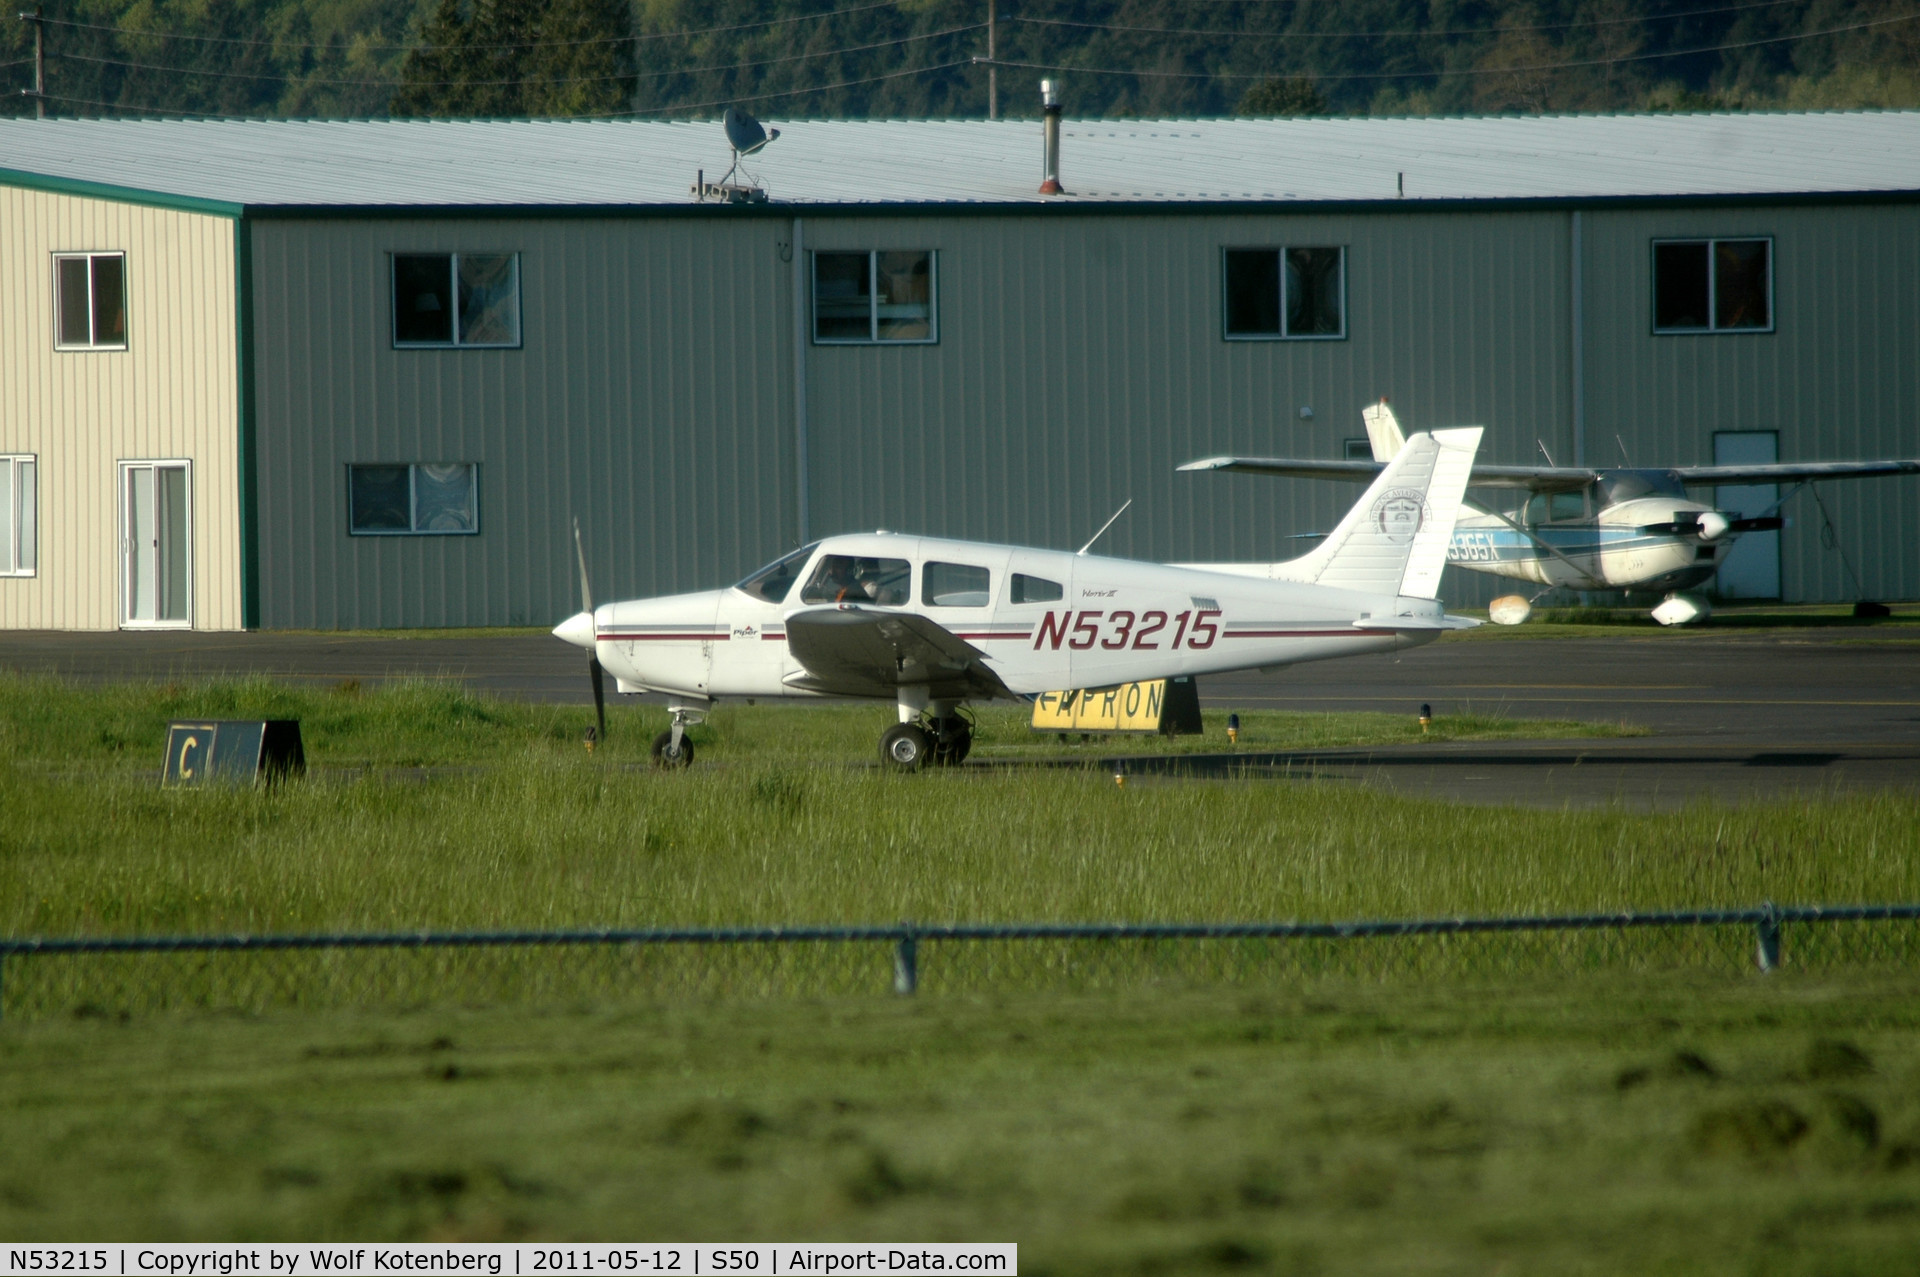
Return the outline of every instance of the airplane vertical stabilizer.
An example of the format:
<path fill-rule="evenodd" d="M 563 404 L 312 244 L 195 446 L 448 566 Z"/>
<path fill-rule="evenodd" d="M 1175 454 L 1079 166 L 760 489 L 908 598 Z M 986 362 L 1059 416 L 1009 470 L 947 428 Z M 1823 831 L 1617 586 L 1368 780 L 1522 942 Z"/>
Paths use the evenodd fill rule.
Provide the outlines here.
<path fill-rule="evenodd" d="M 1382 401 L 1361 411 L 1368 432 L 1373 458 L 1377 463 L 1388 463 L 1394 459 L 1404 445 L 1404 437 L 1396 418 L 1386 402 Z"/>
<path fill-rule="evenodd" d="M 1321 546 L 1303 557 L 1272 566 L 1271 577 L 1370 593 L 1436 599 L 1446 554 L 1483 430 L 1479 426 L 1417 434 L 1403 444 L 1392 460 Z"/>

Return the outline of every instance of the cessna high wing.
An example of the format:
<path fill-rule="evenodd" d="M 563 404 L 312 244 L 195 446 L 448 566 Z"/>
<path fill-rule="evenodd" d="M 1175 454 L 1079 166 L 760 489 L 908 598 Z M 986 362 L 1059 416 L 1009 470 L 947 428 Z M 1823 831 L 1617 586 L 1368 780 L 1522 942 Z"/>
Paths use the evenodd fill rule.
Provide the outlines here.
<path fill-rule="evenodd" d="M 1273 564 L 1159 565 L 1093 555 L 884 533 L 834 536 L 800 548 L 726 589 L 593 606 L 583 551 L 579 554 L 584 609 L 555 628 L 555 635 L 588 651 L 600 733 L 605 731 L 603 668 L 613 673 L 619 691 L 665 694 L 673 724 L 652 743 L 656 762 L 685 766 L 694 754 L 685 732 L 719 698 L 872 698 L 896 702 L 899 720 L 880 737 L 882 762 L 905 771 L 965 759 L 972 731 L 958 710 L 963 703 L 1308 661 L 1411 647 L 1475 622 L 1446 615 L 1437 597 L 1446 551 L 1482 430 L 1467 428 L 1412 436 L 1323 543 L 1299 559 Z"/>
<path fill-rule="evenodd" d="M 1779 508 L 1806 484 L 1831 479 L 1920 474 L 1920 460 L 1601 469 L 1552 466 L 1474 465 L 1468 486 L 1525 490 L 1532 494 L 1521 507 L 1505 512 L 1464 504 L 1447 550 L 1447 562 L 1469 570 L 1519 579 L 1540 586 L 1533 599 L 1553 588 L 1663 592 L 1667 596 L 1651 613 L 1662 625 L 1684 624 L 1709 615 L 1707 600 L 1687 593 L 1710 580 L 1742 533 L 1780 529 Z M 1222 456 L 1186 463 L 1182 471 L 1229 471 L 1289 477 L 1373 481 L 1404 445 L 1401 429 L 1385 401 L 1362 411 L 1375 461 L 1297 460 Z M 1687 486 L 1779 484 L 1795 485 L 1765 510 L 1752 514 L 1722 510 L 1687 497 Z M 1498 599 L 1491 613 L 1498 623 L 1516 624 L 1526 619 L 1531 599 Z"/>

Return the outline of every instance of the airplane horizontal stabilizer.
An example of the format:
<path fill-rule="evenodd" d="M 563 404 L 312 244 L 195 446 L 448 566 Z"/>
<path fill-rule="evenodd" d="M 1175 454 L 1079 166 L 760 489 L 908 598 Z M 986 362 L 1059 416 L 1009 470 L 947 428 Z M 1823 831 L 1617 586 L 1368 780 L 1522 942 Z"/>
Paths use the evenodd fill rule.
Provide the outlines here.
<path fill-rule="evenodd" d="M 1476 628 L 1483 623 L 1473 618 L 1443 614 L 1434 616 L 1397 616 L 1383 619 L 1377 618 L 1357 620 L 1352 623 L 1355 629 L 1390 629 L 1400 631 L 1440 631 Z"/>

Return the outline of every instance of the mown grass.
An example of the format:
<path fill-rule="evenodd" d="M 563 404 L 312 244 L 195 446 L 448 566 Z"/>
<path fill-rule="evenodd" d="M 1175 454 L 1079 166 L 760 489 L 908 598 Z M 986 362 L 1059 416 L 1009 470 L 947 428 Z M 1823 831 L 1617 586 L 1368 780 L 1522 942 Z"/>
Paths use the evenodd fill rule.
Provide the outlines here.
<path fill-rule="evenodd" d="M 705 731 L 721 764 L 659 774 L 638 762 L 654 712 L 622 710 L 608 746 L 590 756 L 577 741 L 585 710 L 504 705 L 433 685 L 334 695 L 256 684 L 95 690 L 0 679 L 0 935 L 392 928 L 1069 920 L 1308 919 L 1753 904 L 1764 898 L 1797 902 L 1920 899 L 1920 802 L 1902 793 L 1653 814 L 1466 809 L 1307 780 L 1137 783 L 1119 791 L 1102 769 L 970 767 L 909 777 L 816 761 L 820 735 L 872 711 L 740 710 Z M 368 765 L 267 789 L 160 789 L 154 779 L 165 718 L 187 713 L 302 716 L 311 758 Z"/>
<path fill-rule="evenodd" d="M 1327 982 L 1254 991 L 1171 987 L 1114 995 L 818 1000 L 245 1017 L 191 1015 L 10 1025 L 0 1037 L 0 1232 L 14 1240 L 208 1239 L 1015 1240 L 1025 1273 L 1909 1273 L 1920 1200 L 1920 989 L 1910 977 L 1865 981 L 1590 977 L 1412 989 Z"/>

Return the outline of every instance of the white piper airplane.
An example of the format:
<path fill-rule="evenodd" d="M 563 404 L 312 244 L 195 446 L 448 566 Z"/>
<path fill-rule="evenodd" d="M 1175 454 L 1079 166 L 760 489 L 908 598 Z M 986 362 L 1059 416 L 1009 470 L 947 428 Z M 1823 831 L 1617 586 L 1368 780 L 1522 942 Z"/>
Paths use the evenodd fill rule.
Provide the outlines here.
<path fill-rule="evenodd" d="M 553 634 L 588 651 L 600 734 L 605 735 L 603 666 L 614 673 L 619 691 L 665 694 L 673 724 L 652 743 L 656 763 L 690 764 L 694 750 L 684 731 L 720 698 L 872 698 L 896 701 L 899 721 L 880 737 L 882 761 L 902 771 L 965 758 L 972 730 L 956 710 L 967 700 L 1027 699 L 1041 692 L 1271 666 L 1412 647 L 1476 622 L 1446 615 L 1437 597 L 1447 546 L 1482 431 L 1477 427 L 1413 435 L 1320 547 L 1282 564 L 1156 564 L 1079 554 L 887 533 L 836 536 L 799 548 L 727 589 L 594 606 L 576 525 L 584 609 L 555 628 Z"/>
<path fill-rule="evenodd" d="M 1787 463 L 1661 468 L 1590 469 L 1585 467 L 1474 465 L 1469 486 L 1527 490 L 1534 494 L 1518 509 L 1504 513 L 1465 504 L 1447 551 L 1447 562 L 1469 570 L 1514 578 L 1543 587 L 1534 598 L 1557 586 L 1580 591 L 1630 590 L 1666 593 L 1651 615 L 1664 626 L 1702 620 L 1711 612 L 1705 599 L 1685 592 L 1709 581 L 1741 533 L 1780 529 L 1779 508 L 1804 486 L 1818 480 L 1920 474 L 1920 460 L 1885 460 L 1864 462 Z M 1404 445 L 1400 426 L 1384 400 L 1363 410 L 1374 462 L 1217 457 L 1186 463 L 1182 471 L 1229 471 L 1321 479 L 1371 481 Z M 1753 518 L 1689 498 L 1686 486 L 1773 484 L 1792 481 L 1797 485 Z M 1527 618 L 1532 600 L 1514 596 L 1496 600 L 1490 614 L 1496 622 L 1516 625 Z"/>

